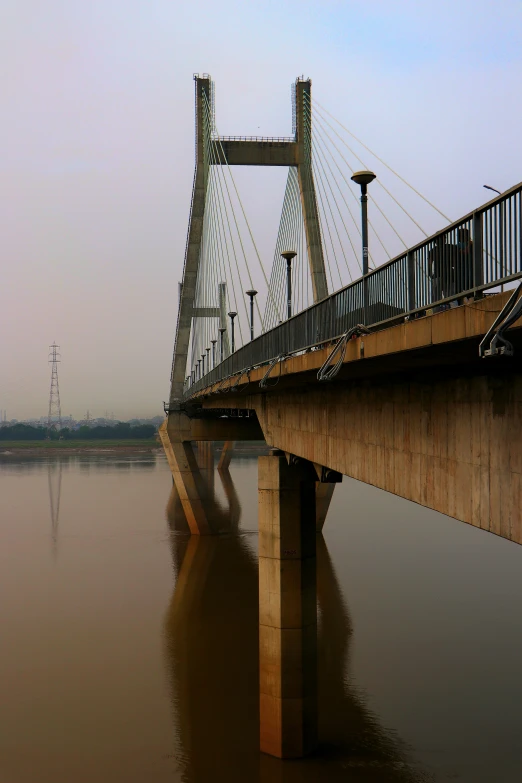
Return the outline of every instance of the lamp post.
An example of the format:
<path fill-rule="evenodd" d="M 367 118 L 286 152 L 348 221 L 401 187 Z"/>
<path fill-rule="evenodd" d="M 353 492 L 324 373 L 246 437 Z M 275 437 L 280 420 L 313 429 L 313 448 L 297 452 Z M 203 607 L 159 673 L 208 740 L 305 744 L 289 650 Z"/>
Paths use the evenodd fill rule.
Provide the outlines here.
<path fill-rule="evenodd" d="M 497 193 L 500 195 L 502 195 L 502 193 L 497 189 L 491 186 L 487 185 L 483 185 L 484 188 L 488 189 Z"/>
<path fill-rule="evenodd" d="M 372 171 L 360 171 L 354 173 L 351 178 L 356 183 L 360 185 L 361 189 L 361 197 L 362 235 L 363 267 L 363 275 L 368 275 L 368 228 L 367 205 L 368 198 L 367 195 L 367 186 L 377 177 Z"/>
<path fill-rule="evenodd" d="M 363 282 L 363 307 L 365 320 L 369 317 L 368 308 L 369 299 L 368 292 L 368 281 L 367 277 L 369 269 L 368 236 L 367 195 L 367 186 L 377 177 L 372 171 L 360 171 L 354 173 L 350 179 L 361 186 L 361 195 L 360 199 L 361 203 L 362 239 L 362 260 Z"/>
<path fill-rule="evenodd" d="M 217 341 L 214 339 L 215 340 L 211 340 L 212 348 L 212 367 L 215 368 L 216 362 L 215 346 Z"/>
<path fill-rule="evenodd" d="M 287 250 L 289 251 L 282 251 L 281 256 L 286 260 L 287 266 L 287 314 L 288 320 L 292 315 L 292 291 L 291 270 L 291 266 L 293 258 L 297 255 L 296 251 Z"/>
<path fill-rule="evenodd" d="M 208 347 L 206 348 L 207 360 L 207 373 L 209 372 L 211 368 L 210 365 L 210 355 L 209 357 L 210 351 L 210 347 Z"/>
<path fill-rule="evenodd" d="M 218 331 L 219 331 L 220 335 L 220 361 L 223 362 L 224 358 L 224 334 L 226 330 L 226 328 L 224 327 L 220 327 Z"/>
<path fill-rule="evenodd" d="M 189 375 L 190 376 L 186 376 L 186 383 L 187 389 L 190 385 L 191 376 Z"/>
<path fill-rule="evenodd" d="M 203 354 L 201 355 L 202 363 L 202 378 L 205 374 L 205 354 Z"/>
<path fill-rule="evenodd" d="M 192 384 L 191 384 L 192 386 L 195 382 L 195 372 L 193 369 L 191 372 L 191 376 Z"/>
<path fill-rule="evenodd" d="M 201 360 L 200 358 L 197 362 L 197 378 L 198 380 L 201 378 L 201 374 L 200 369 Z"/>
<path fill-rule="evenodd" d="M 231 320 L 231 353 L 234 353 L 235 349 L 235 341 L 234 324 L 234 320 L 237 315 L 237 312 L 232 311 L 228 313 L 228 315 Z"/>
<path fill-rule="evenodd" d="M 253 289 L 246 291 L 246 293 L 250 298 L 250 339 L 253 340 L 254 338 L 254 298 L 258 292 Z"/>

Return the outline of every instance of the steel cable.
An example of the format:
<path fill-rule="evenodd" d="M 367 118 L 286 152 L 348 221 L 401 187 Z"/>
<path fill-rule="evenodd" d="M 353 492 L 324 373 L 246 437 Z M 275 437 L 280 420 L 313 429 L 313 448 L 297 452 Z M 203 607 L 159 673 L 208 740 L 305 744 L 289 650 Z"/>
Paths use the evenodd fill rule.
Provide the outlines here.
<path fill-rule="evenodd" d="M 368 147 L 357 137 L 350 131 L 325 108 L 315 99 L 313 99 L 313 103 L 315 104 L 327 114 L 347 132 L 353 138 L 389 170 L 396 176 L 431 207 L 450 223 L 453 221 L 422 194 L 399 174 L 381 158 Z"/>

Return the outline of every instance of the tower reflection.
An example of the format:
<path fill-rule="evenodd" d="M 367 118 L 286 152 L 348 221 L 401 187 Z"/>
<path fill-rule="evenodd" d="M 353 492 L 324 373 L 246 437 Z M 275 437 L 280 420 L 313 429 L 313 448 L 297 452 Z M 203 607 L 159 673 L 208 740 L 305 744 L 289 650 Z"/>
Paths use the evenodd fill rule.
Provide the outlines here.
<path fill-rule="evenodd" d="M 259 753 L 259 730 L 258 569 L 255 537 L 241 535 L 239 527 L 241 510 L 230 472 L 219 471 L 229 508 L 225 510 L 216 499 L 213 484 L 208 482 L 204 508 L 221 535 L 191 537 L 181 504 L 173 485 L 167 508 L 167 516 L 171 532 L 172 554 L 177 579 L 165 621 L 166 657 L 176 729 L 176 755 L 186 783 L 209 783 L 216 780 L 294 783 L 318 781 L 363 781 L 371 783 L 410 783 L 427 779 L 408 763 L 407 755 L 399 740 L 385 731 L 354 690 L 347 677 L 352 629 L 348 611 L 324 539 L 318 535 L 317 544 L 318 652 L 319 751 L 304 760 L 282 761 Z"/>
<path fill-rule="evenodd" d="M 48 463 L 48 480 L 49 500 L 51 523 L 51 536 L 53 557 L 57 558 L 59 519 L 61 494 L 62 472 L 62 463 L 60 459 Z"/>

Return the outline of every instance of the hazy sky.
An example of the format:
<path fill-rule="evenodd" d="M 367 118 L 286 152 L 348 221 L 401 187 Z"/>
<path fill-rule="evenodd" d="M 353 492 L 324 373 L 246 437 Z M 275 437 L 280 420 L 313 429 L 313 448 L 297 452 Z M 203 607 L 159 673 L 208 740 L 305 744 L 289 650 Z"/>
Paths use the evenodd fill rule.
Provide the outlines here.
<path fill-rule="evenodd" d="M 107 409 L 119 417 L 155 415 L 168 395 L 177 302 L 177 283 L 181 279 L 194 161 L 194 72 L 210 72 L 216 84 L 216 121 L 221 134 L 288 135 L 291 131 L 290 86 L 297 75 L 312 76 L 314 95 L 454 219 L 489 198 L 484 182 L 502 190 L 522 180 L 520 85 L 522 81 L 522 5 L 519 0 L 444 0 L 420 2 L 329 0 L 203 1 L 147 0 L 2 0 L 0 7 L 0 147 L 1 271 L 0 288 L 0 405 L 11 419 L 46 414 L 50 373 L 47 363 L 48 345 L 55 340 L 62 346 L 60 381 L 63 413 L 103 415 Z M 261 253 L 271 259 L 284 190 L 282 170 L 239 171 L 238 180 Z"/>

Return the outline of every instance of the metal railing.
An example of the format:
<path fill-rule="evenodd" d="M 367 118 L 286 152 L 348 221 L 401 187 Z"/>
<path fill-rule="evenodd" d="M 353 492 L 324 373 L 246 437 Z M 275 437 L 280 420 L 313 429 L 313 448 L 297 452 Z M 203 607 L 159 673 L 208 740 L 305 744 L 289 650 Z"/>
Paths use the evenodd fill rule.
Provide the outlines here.
<path fill-rule="evenodd" d="M 467 296 L 477 296 L 487 289 L 495 288 L 522 277 L 522 182 L 496 198 L 361 278 L 261 335 L 237 350 L 185 391 L 185 399 L 201 389 L 253 367 L 265 364 L 279 356 L 301 352 L 323 343 L 333 341 L 358 324 L 377 330 L 436 306 Z"/>

